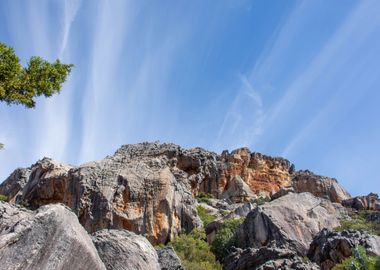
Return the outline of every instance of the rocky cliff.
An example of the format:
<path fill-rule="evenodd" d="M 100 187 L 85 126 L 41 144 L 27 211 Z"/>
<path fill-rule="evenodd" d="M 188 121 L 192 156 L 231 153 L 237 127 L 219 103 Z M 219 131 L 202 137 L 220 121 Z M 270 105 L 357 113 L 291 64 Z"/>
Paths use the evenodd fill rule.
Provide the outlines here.
<path fill-rule="evenodd" d="M 372 210 L 369 217 L 372 222 L 379 222 L 379 197 L 374 194 L 352 198 L 335 179 L 318 175 L 308 171 L 296 171 L 295 166 L 285 159 L 251 152 L 245 147 L 231 152 L 225 151 L 219 155 L 200 148 L 184 149 L 174 144 L 142 143 L 133 145 L 124 145 L 113 155 L 98 161 L 76 166 L 66 165 L 45 157 L 28 168 L 15 170 L 0 186 L 0 194 L 5 195 L 10 204 L 2 203 L 0 210 L 0 265 L 15 265 L 6 269 L 23 269 L 28 250 L 35 250 L 27 263 L 34 266 L 41 262 L 41 269 L 47 269 L 52 265 L 57 269 L 66 269 L 61 258 L 68 258 L 63 261 L 73 260 L 79 269 L 184 269 L 181 262 L 174 250 L 168 247 L 156 253 L 152 245 L 170 243 L 179 233 L 188 233 L 195 228 L 202 227 L 206 212 L 208 224 L 205 230 L 209 242 L 220 241 L 220 233 L 228 231 L 228 245 L 225 249 L 228 253 L 221 262 L 226 269 L 318 269 L 324 264 L 334 265 L 347 257 L 348 253 L 336 260 L 329 258 L 320 246 L 331 246 L 329 238 L 318 236 L 324 230 L 333 231 L 349 213 L 361 210 Z M 38 243 L 52 242 L 52 254 L 44 256 L 40 251 L 49 248 L 42 245 L 31 245 L 27 242 L 41 233 L 45 236 Z M 224 222 L 233 219 L 243 220 L 237 228 L 224 228 Z M 71 238 L 60 246 L 60 240 L 66 237 L 67 232 L 80 236 L 80 241 Z M 19 257 L 14 248 L 25 244 L 26 251 Z M 313 262 L 306 262 L 302 260 L 308 253 Z M 86 261 L 78 259 L 83 254 L 90 259 Z M 67 228 L 62 228 L 62 224 L 68 222 Z M 65 252 L 58 251 L 63 244 Z M 50 239 L 54 233 L 58 238 Z M 179 256 L 185 256 L 186 252 L 181 252 Z M 353 244 L 362 242 L 351 240 Z M 77 256 L 74 260 L 69 256 Z"/>

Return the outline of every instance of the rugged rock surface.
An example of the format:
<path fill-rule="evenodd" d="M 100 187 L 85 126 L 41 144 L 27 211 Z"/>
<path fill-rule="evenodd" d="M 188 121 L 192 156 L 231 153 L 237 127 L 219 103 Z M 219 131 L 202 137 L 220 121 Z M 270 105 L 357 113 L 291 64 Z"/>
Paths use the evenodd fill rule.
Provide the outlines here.
<path fill-rule="evenodd" d="M 371 193 L 366 196 L 359 196 L 345 200 L 342 203 L 344 206 L 356 209 L 357 210 L 369 210 L 380 211 L 380 200 L 378 194 L 372 193 Z"/>
<path fill-rule="evenodd" d="M 263 193 L 269 195 L 276 192 L 281 188 L 290 185 L 291 175 L 294 171 L 294 166 L 287 159 L 270 157 L 259 153 L 252 153 L 246 148 L 242 148 L 228 153 L 227 151 L 223 152 L 221 156 L 222 162 L 220 179 L 221 187 L 225 188 L 235 176 L 240 176 L 255 194 Z"/>
<path fill-rule="evenodd" d="M 104 263 L 107 270 L 161 270 L 160 266 L 158 262 L 158 257 L 156 251 L 146 238 L 125 230 L 102 230 L 93 234 L 92 239 L 100 257 Z"/>
<path fill-rule="evenodd" d="M 277 248 L 279 247 L 262 247 L 258 249 L 253 248 L 241 249 L 237 249 L 225 259 L 224 266 L 224 270 L 275 270 L 279 269 L 284 270 L 317 270 L 320 268 L 313 263 L 306 261 L 302 258 L 297 255 L 297 253 L 285 247 Z"/>
<path fill-rule="evenodd" d="M 308 257 L 312 260 L 320 265 L 322 270 L 330 270 L 338 263 L 342 262 L 346 258 L 352 256 L 352 248 L 359 245 L 365 247 L 369 255 L 376 255 L 380 256 L 380 237 L 367 234 L 356 231 L 352 231 L 332 232 L 326 229 L 324 229 L 316 236 L 310 246 Z"/>
<path fill-rule="evenodd" d="M 255 193 L 251 190 L 247 183 L 245 183 L 243 179 L 238 175 L 236 175 L 231 179 L 226 187 L 225 191 L 222 193 L 221 198 L 226 199 L 234 203 L 239 203 L 248 201 L 251 199 L 256 197 Z"/>
<path fill-rule="evenodd" d="M 195 202 L 182 176 L 175 177 L 169 167 L 170 150 L 179 150 L 173 146 L 160 147 L 154 144 L 143 144 L 123 147 L 117 151 L 115 155 L 98 162 L 88 163 L 76 168 L 63 165 L 46 158 L 38 162 L 29 169 L 15 172 L 24 176 L 19 179 L 13 175 L 0 186 L 0 193 L 7 195 L 10 199 L 34 209 L 49 203 L 61 202 L 67 205 L 77 214 L 82 225 L 91 233 L 105 228 L 126 229 L 141 234 L 146 234 L 151 243 L 164 243 L 181 230 L 190 230 L 201 223 L 196 213 Z"/>
<path fill-rule="evenodd" d="M 0 202 L 0 269 L 8 270 L 19 269 L 44 269 L 48 270 L 53 269 L 61 270 L 82 269 L 92 269 L 96 270 L 105 269 L 105 267 L 98 255 L 89 235 L 79 223 L 77 217 L 68 209 L 62 205 L 47 205 L 33 212 L 20 207 Z"/>
<path fill-rule="evenodd" d="M 268 245 L 273 241 L 278 245 L 283 245 L 288 244 L 301 254 L 306 254 L 313 237 L 324 228 L 333 228 L 340 225 L 339 219 L 343 211 L 342 205 L 331 203 L 330 201 L 316 197 L 309 193 L 289 193 L 289 194 L 261 206 L 250 212 L 242 225 L 237 230 L 236 234 L 240 247 L 259 247 Z"/>
<path fill-rule="evenodd" d="M 182 266 L 181 261 L 172 247 L 166 247 L 157 251 L 158 256 L 160 265 L 161 266 L 161 270 L 184 270 L 186 269 Z"/>
<path fill-rule="evenodd" d="M 299 193 L 306 192 L 310 192 L 315 196 L 327 199 L 331 201 L 340 203 L 345 200 L 351 197 L 349 193 L 340 185 L 336 179 L 318 175 L 306 170 L 307 171 L 300 171 L 295 174 L 292 179 L 292 186 L 295 192 Z"/>
<path fill-rule="evenodd" d="M 227 193 L 230 188 L 236 185 L 236 179 L 243 180 L 243 191 L 248 197 L 253 196 L 248 187 L 254 192 L 270 194 L 290 184 L 290 176 L 295 169 L 288 160 L 280 158 L 274 158 L 251 152 L 245 148 L 234 151 L 230 154 L 226 152 L 220 155 L 197 148 L 187 150 L 173 144 L 144 143 L 122 146 L 115 154 L 97 162 L 93 162 L 74 167 L 62 164 L 46 158 L 26 169 L 18 169 L 4 182 L 0 185 L 0 194 L 7 195 L 10 201 L 22 204 L 36 210 L 39 206 L 51 203 L 63 203 L 71 208 L 78 216 L 81 224 L 91 233 L 103 229 L 125 229 L 141 234 L 145 234 L 151 243 L 165 243 L 181 231 L 188 231 L 202 223 L 197 216 L 193 196 L 201 192 L 211 193 L 218 198 Z"/>

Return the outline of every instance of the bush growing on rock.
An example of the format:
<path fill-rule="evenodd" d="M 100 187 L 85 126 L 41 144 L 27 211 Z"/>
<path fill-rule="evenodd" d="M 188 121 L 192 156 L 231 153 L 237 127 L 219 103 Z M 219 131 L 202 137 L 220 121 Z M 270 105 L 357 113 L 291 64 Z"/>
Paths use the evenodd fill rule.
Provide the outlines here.
<path fill-rule="evenodd" d="M 236 228 L 243 223 L 244 219 L 245 218 L 241 218 L 239 219 L 234 219 L 226 220 L 216 234 L 215 239 L 212 243 L 212 251 L 220 262 L 223 262 L 224 258 L 228 255 L 230 254 L 231 250 L 232 247 L 237 245 L 237 243 L 235 235 Z"/>
<path fill-rule="evenodd" d="M 8 197 L 0 194 L 0 201 L 7 201 L 8 198 L 6 198 Z"/>
<path fill-rule="evenodd" d="M 366 254 L 366 251 L 364 247 L 359 246 L 353 249 L 353 256 L 350 257 L 346 259 L 340 264 L 336 265 L 333 269 L 334 270 L 376 270 L 380 269 L 380 256 L 375 257 L 371 257 Z"/>
<path fill-rule="evenodd" d="M 365 231 L 371 234 L 378 235 L 380 236 L 380 224 L 377 222 L 371 221 L 366 218 L 369 214 L 369 212 L 367 211 L 361 211 L 359 212 L 352 215 L 352 216 L 345 219 L 341 221 L 341 225 L 335 229 L 336 231 L 351 230 L 355 230 L 363 232 Z"/>
<path fill-rule="evenodd" d="M 208 204 L 210 203 L 210 199 L 214 198 L 212 194 L 208 193 L 200 192 L 196 197 L 196 198 L 199 204 L 200 203 L 204 203 Z"/>
<path fill-rule="evenodd" d="M 203 223 L 204 226 L 208 226 L 207 225 L 215 220 L 215 216 L 209 213 L 209 211 L 205 208 L 201 206 L 198 206 L 197 208 L 198 214 Z"/>
<path fill-rule="evenodd" d="M 182 234 L 174 238 L 169 244 L 169 245 L 173 247 L 184 266 L 188 270 L 215 270 L 222 269 L 222 267 L 216 260 L 215 255 L 211 252 L 211 248 L 205 240 L 207 238 L 203 229 L 194 229 L 191 233 L 187 234 Z"/>

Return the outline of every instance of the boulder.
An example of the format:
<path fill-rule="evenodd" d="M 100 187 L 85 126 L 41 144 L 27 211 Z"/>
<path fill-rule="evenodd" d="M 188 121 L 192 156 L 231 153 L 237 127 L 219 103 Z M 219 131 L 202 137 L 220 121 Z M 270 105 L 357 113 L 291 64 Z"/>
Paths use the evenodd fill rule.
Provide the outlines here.
<path fill-rule="evenodd" d="M 154 248 L 144 236 L 140 236 L 126 230 L 102 230 L 92 234 L 92 239 L 100 257 L 104 263 L 107 270 L 160 270 L 157 253 Z"/>
<path fill-rule="evenodd" d="M 331 229 L 340 225 L 339 220 L 344 211 L 342 205 L 332 203 L 328 200 L 316 197 L 309 193 L 290 193 L 271 202 L 258 207 L 249 213 L 242 225 L 236 230 L 236 236 L 240 247 L 253 247 L 257 248 L 268 245 L 269 243 L 274 242 L 278 245 L 289 245 L 294 249 L 301 254 L 306 254 L 313 237 L 324 228 Z"/>
<path fill-rule="evenodd" d="M 315 264 L 298 256 L 296 252 L 288 248 L 284 247 L 262 247 L 258 249 L 253 248 L 241 249 L 237 249 L 226 258 L 224 262 L 224 270 L 275 270 L 279 269 L 284 270 L 317 270 L 320 268 Z"/>
<path fill-rule="evenodd" d="M 182 266 L 181 261 L 172 247 L 166 247 L 157 251 L 158 256 L 160 265 L 161 266 L 161 270 L 184 270 L 186 269 Z"/>
<path fill-rule="evenodd" d="M 328 177 L 317 175 L 311 172 L 306 170 L 307 171 L 300 171 L 295 174 L 292 179 L 292 187 L 296 193 L 308 192 L 311 193 L 315 196 L 330 200 L 331 202 L 335 202 L 340 203 L 345 200 L 351 198 L 350 194 L 340 185 L 336 179 Z"/>
<path fill-rule="evenodd" d="M 369 194 L 365 196 L 359 196 L 345 200 L 341 203 L 346 207 L 348 207 L 353 208 L 357 210 L 365 210 L 380 211 L 380 200 L 378 194 L 372 193 Z"/>
<path fill-rule="evenodd" d="M 106 268 L 98 255 L 89 235 L 79 223 L 77 217 L 67 208 L 61 204 L 43 206 L 36 211 L 30 211 L 20 207 L 6 203 L 0 202 L 0 270 L 32 269 L 47 270 L 53 269 L 60 270 L 83 269 L 83 270 L 90 269 L 99 270 Z"/>
<path fill-rule="evenodd" d="M 341 262 L 346 258 L 351 256 L 353 248 L 359 245 L 364 247 L 367 251 L 369 255 L 376 256 L 380 256 L 380 237 L 357 231 L 350 231 L 334 232 L 324 229 L 315 236 L 308 252 L 308 257 L 313 261 L 320 265 L 322 270 L 330 270 L 337 264 Z"/>
<path fill-rule="evenodd" d="M 250 201 L 252 198 L 256 198 L 257 197 L 255 194 L 239 175 L 235 176 L 229 182 L 221 196 L 222 199 L 227 199 L 234 203 L 238 203 Z"/>

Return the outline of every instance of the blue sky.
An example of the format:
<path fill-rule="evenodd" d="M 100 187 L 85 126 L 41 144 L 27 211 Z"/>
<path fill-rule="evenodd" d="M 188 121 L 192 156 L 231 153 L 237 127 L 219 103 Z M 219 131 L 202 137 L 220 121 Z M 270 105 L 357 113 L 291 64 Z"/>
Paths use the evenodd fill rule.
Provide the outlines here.
<path fill-rule="evenodd" d="M 75 68 L 60 94 L 48 99 L 40 98 L 35 109 L 0 104 L 0 140 L 6 147 L 0 154 L 0 181 L 5 179 L 15 168 L 28 166 L 45 155 L 67 163 L 76 164 L 99 159 L 111 154 L 122 144 L 150 141 L 174 142 L 188 148 L 198 146 L 218 152 L 247 145 L 251 150 L 284 157 L 295 163 L 297 169 L 309 169 L 317 173 L 337 178 L 353 195 L 380 192 L 379 156 L 380 148 L 380 0 L 283 1 L 268 0 L 250 1 L 246 0 L 222 1 L 201 0 L 197 1 L 69 1 L 47 0 L 35 1 L 3 0 L 0 4 L 0 41 L 13 47 L 24 63 L 30 56 L 37 55 L 52 61 L 59 57 L 63 62 L 75 64 Z"/>

